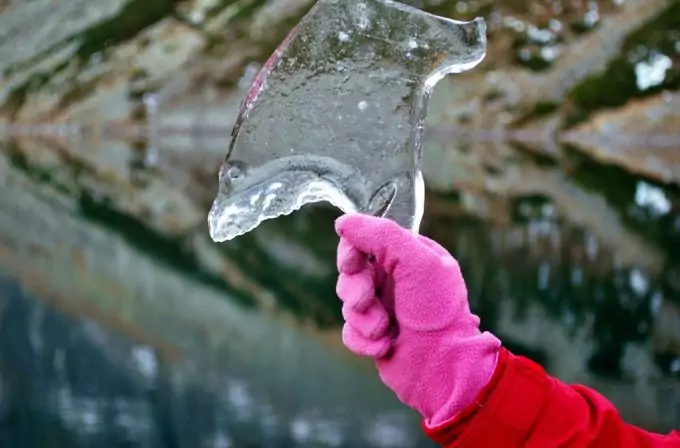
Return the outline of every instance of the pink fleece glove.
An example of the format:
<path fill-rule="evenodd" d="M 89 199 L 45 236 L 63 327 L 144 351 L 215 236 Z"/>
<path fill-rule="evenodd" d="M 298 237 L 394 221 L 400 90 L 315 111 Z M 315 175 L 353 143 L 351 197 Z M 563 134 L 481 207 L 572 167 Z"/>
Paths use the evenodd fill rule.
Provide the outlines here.
<path fill-rule="evenodd" d="M 433 427 L 450 420 L 461 410 L 473 402 L 494 372 L 501 343 L 494 335 L 479 330 L 479 318 L 470 313 L 465 285 L 457 261 L 438 244 L 422 236 L 416 236 L 389 220 L 356 214 L 339 217 L 335 228 L 341 238 L 338 250 L 338 268 L 340 273 L 336 290 L 343 303 L 342 311 L 346 322 L 343 329 L 343 342 L 355 354 L 375 358 L 381 380 L 395 392 L 399 399 L 422 415 L 427 426 Z"/>

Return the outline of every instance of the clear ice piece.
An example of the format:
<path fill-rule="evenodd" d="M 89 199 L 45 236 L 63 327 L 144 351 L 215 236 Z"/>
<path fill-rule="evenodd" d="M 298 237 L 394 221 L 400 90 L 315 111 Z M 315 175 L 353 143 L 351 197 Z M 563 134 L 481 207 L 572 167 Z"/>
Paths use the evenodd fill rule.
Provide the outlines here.
<path fill-rule="evenodd" d="M 219 174 L 219 189 L 208 218 L 212 240 L 219 242 L 228 240 L 252 230 L 264 220 L 291 213 L 307 203 L 327 201 L 346 212 L 360 212 L 387 217 L 418 233 L 424 206 L 424 184 L 420 170 L 422 132 L 431 90 L 445 75 L 469 70 L 481 62 L 486 52 L 486 27 L 483 18 L 462 22 L 436 16 L 391 0 L 319 0 L 276 50 L 259 73 L 245 99 L 232 134 L 231 144 Z"/>

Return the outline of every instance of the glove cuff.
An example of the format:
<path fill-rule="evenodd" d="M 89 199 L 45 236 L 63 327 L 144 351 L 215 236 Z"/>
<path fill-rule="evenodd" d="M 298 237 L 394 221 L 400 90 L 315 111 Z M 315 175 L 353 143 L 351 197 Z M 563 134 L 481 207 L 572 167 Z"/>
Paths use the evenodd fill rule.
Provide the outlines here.
<path fill-rule="evenodd" d="M 445 347 L 442 353 L 445 359 L 441 366 L 430 366 L 434 369 L 446 369 L 439 374 L 427 375 L 431 382 L 427 389 L 429 393 L 421 398 L 429 397 L 420 407 L 426 426 L 433 427 L 453 419 L 458 412 L 470 405 L 492 377 L 498 362 L 498 357 L 502 342 L 490 332 L 479 333 L 475 336 L 467 337 L 453 336 L 449 339 L 441 342 Z"/>

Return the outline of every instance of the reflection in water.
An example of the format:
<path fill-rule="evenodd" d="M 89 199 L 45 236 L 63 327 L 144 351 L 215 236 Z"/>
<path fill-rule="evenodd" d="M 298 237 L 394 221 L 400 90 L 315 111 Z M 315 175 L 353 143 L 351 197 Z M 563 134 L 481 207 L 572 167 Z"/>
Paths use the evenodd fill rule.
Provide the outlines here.
<path fill-rule="evenodd" d="M 157 184 L 153 174 L 133 195 L 90 166 L 55 165 L 48 146 L 7 146 L 0 163 L 0 261 L 11 277 L 22 280 L 36 296 L 26 297 L 10 279 L 3 282 L 0 411 L 9 417 L 0 435 L 14 446 L 47 446 L 33 438 L 50 432 L 55 446 L 257 447 L 262 446 L 400 447 L 427 446 L 416 419 L 379 383 L 371 366 L 348 355 L 339 342 L 340 309 L 334 292 L 336 239 L 332 223 L 338 212 L 328 207 L 306 207 L 295 214 L 272 221 L 226 245 L 210 244 L 201 207 L 180 209 L 184 222 L 158 213 L 183 204 L 184 185 Z M 472 305 L 486 327 L 497 333 L 510 349 L 536 359 L 562 379 L 594 385 L 618 405 L 627 420 L 664 431 L 680 420 L 680 311 L 677 260 L 670 249 L 677 244 L 675 193 L 630 177 L 618 177 L 615 191 L 605 190 L 596 175 L 573 182 L 548 168 L 524 172 L 523 185 L 543 186 L 544 195 L 521 190 L 488 208 L 507 219 L 479 218 L 469 208 L 487 199 L 465 193 L 451 195 L 429 194 L 423 230 L 459 257 L 467 279 Z M 616 224 L 616 235 L 636 235 L 644 244 L 644 257 L 636 258 L 635 238 L 610 238 Z M 579 226 L 570 221 L 576 216 L 586 217 Z M 192 212 L 203 222 L 192 225 Z"/>
<path fill-rule="evenodd" d="M 0 411 L 0 439 L 4 446 L 106 447 L 125 446 L 161 447 L 276 447 L 315 446 L 343 447 L 380 446 L 412 446 L 416 442 L 408 428 L 415 424 L 395 414 L 377 415 L 362 436 L 352 429 L 351 418 L 328 419 L 312 409 L 286 419 L 284 402 L 273 406 L 262 401 L 247 380 L 220 378 L 221 389 L 215 391 L 210 385 L 192 386 L 168 373 L 172 367 L 159 359 L 153 349 L 133 344 L 121 336 L 104 330 L 92 321 L 76 321 L 40 304 L 26 294 L 12 280 L 2 279 L 0 285 L 2 304 L 0 350 L 3 359 L 0 369 L 1 388 Z M 417 446 L 427 446 L 424 441 Z"/>
<path fill-rule="evenodd" d="M 87 333 L 100 331 L 90 323 L 75 324 L 52 310 L 44 307 L 24 295 L 16 283 L 3 279 L 1 284 L 3 308 L 0 327 L 2 331 L 1 344 L 3 359 L 2 367 L 4 424 L 2 430 L 3 446 L 112 446 L 134 440 L 146 446 L 158 446 L 158 439 L 168 422 L 153 418 L 153 389 L 146 387 L 142 381 L 120 371 L 97 346 L 89 342 Z M 122 343 L 113 339 L 110 343 Z"/>
<path fill-rule="evenodd" d="M 126 231 L 134 220 L 119 221 L 111 214 L 106 225 L 77 207 L 83 202 L 56 195 L 44 178 L 12 169 L 0 159 L 2 193 L 0 199 L 0 260 L 4 269 L 37 294 L 30 299 L 8 284 L 4 319 L 14 324 L 1 327 L 6 333 L 1 353 L 8 372 L 23 371 L 9 376 L 24 385 L 10 388 L 23 391 L 26 398 L 11 402 L 13 406 L 31 406 L 31 417 L 24 411 L 16 411 L 34 425 L 43 420 L 75 433 L 79 443 L 62 446 L 115 446 L 116 437 L 134 438 L 133 446 L 262 446 L 395 447 L 428 446 L 413 413 L 405 409 L 377 379 L 372 368 L 337 348 L 340 335 L 333 333 L 330 346 L 291 325 L 243 306 L 229 291 L 249 292 L 253 301 L 276 296 L 246 278 L 237 264 L 223 266 L 226 282 L 219 283 L 200 262 L 220 256 L 215 245 L 186 246 L 186 251 L 170 251 L 172 238 L 133 239 Z M 14 426 L 12 437 L 31 437 L 29 429 Z M 113 445 L 101 445 L 110 434 Z M 179 264 L 163 258 L 179 256 Z M 149 228 L 134 227 L 151 235 Z"/>

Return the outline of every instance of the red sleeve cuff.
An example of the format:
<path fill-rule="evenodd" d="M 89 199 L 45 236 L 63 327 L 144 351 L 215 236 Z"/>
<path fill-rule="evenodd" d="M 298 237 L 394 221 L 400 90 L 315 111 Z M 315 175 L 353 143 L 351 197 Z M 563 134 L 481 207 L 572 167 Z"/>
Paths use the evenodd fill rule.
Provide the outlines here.
<path fill-rule="evenodd" d="M 505 348 L 501 348 L 499 354 L 497 364 L 492 377 L 484 388 L 480 392 L 475 401 L 459 412 L 450 420 L 433 427 L 428 427 L 423 420 L 422 424 L 422 428 L 426 435 L 436 443 L 443 445 L 450 444 L 458 438 L 461 432 L 469 422 L 485 404 L 490 394 L 494 390 L 501 378 L 507 366 L 510 354 Z"/>
<path fill-rule="evenodd" d="M 501 349 L 498 364 L 491 379 L 474 402 L 448 422 L 430 429 L 423 423 L 423 430 L 434 442 L 449 448 L 482 447 L 567 446 L 662 448 L 680 448 L 680 440 L 677 433 L 666 435 L 653 434 L 628 424 L 623 421 L 613 405 L 600 394 L 583 386 L 569 386 L 550 376 L 537 364 L 530 360 Z"/>
<path fill-rule="evenodd" d="M 432 428 L 428 428 L 423 421 L 422 427 L 424 431 L 434 442 L 447 447 L 460 445 L 469 446 L 487 446 L 490 434 L 502 432 L 519 433 L 526 428 L 531 426 L 540 412 L 547 392 L 551 386 L 549 378 L 538 364 L 525 358 L 514 355 L 501 347 L 497 366 L 491 379 L 474 402 L 460 412 L 451 420 Z M 523 402 L 521 408 L 516 407 L 516 400 L 507 400 L 506 395 L 522 389 Z M 505 415 L 512 416 L 511 420 L 505 420 Z M 506 427 L 499 429 L 499 424 Z M 511 405 L 513 409 L 506 409 Z M 487 412 L 481 412 L 484 408 Z"/>

